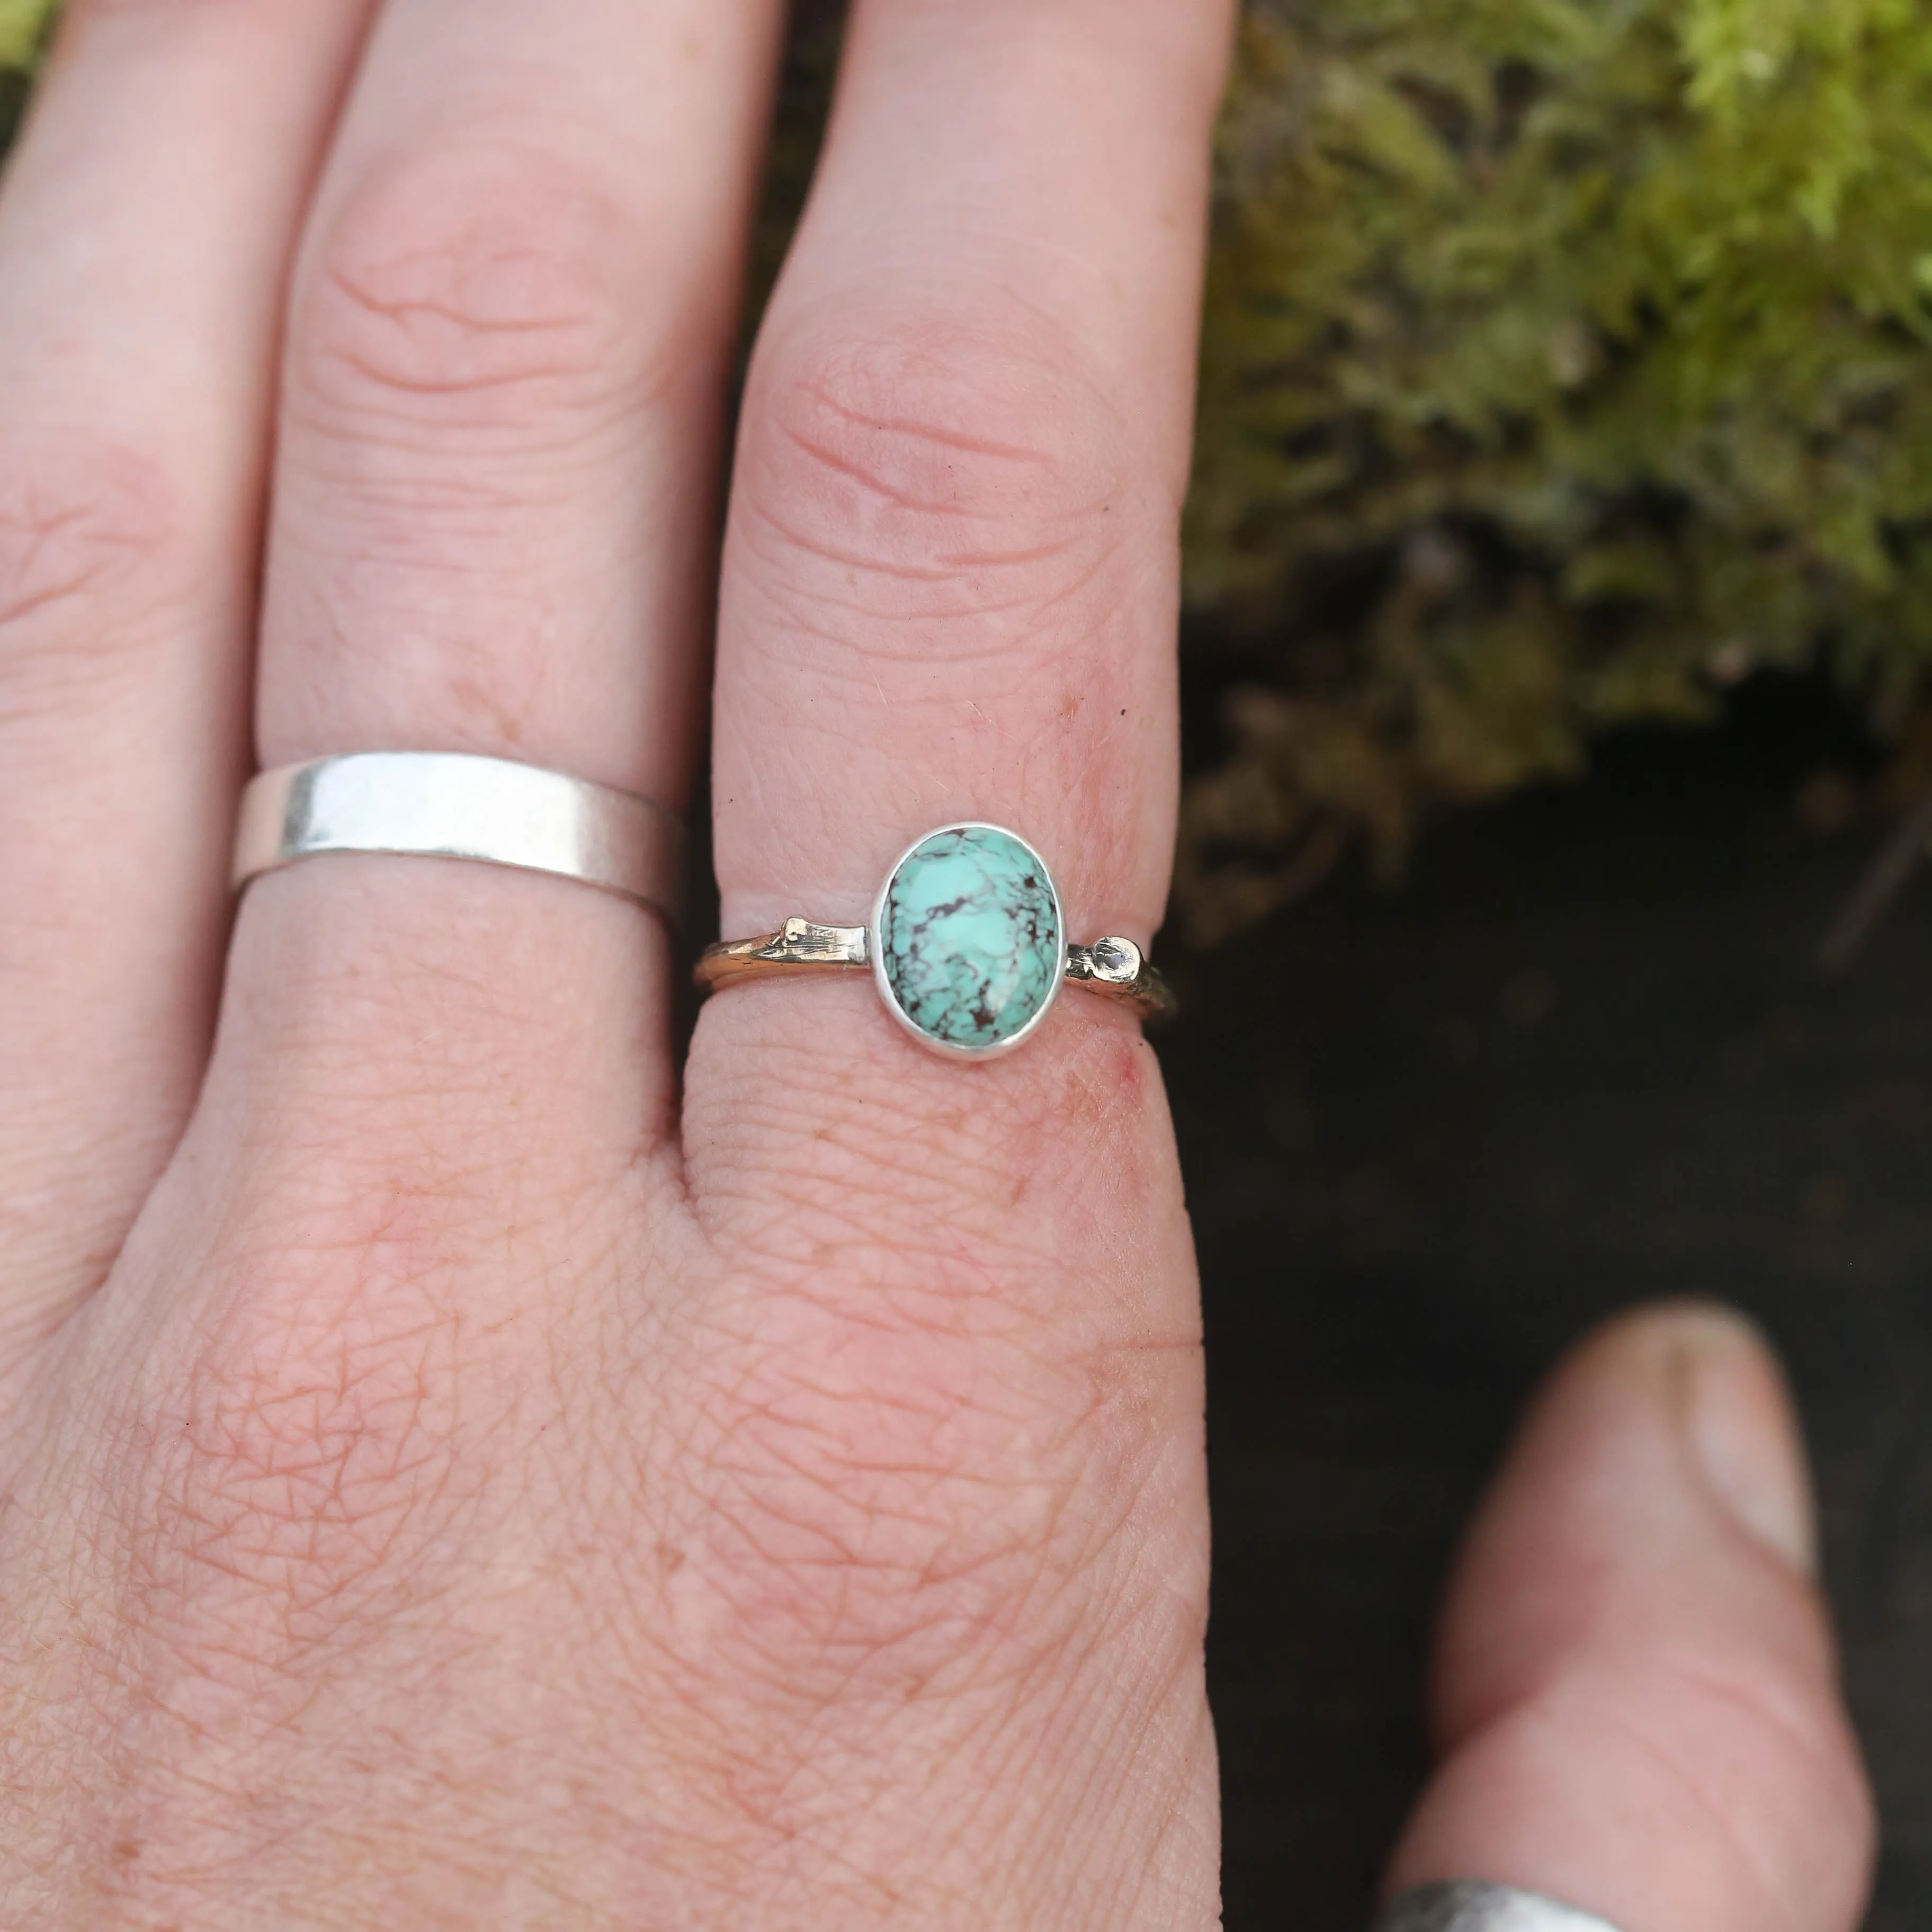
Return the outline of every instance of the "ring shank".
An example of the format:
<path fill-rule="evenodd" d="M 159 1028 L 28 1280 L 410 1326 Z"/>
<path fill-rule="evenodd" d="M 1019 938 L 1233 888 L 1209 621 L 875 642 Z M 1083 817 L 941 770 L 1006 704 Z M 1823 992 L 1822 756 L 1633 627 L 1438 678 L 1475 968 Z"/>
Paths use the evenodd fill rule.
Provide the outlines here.
<path fill-rule="evenodd" d="M 1066 982 L 1127 1006 L 1144 1022 L 1159 1024 L 1174 1018 L 1179 1004 L 1165 976 L 1145 957 L 1144 952 L 1134 941 L 1116 936 L 1106 936 L 1088 946 L 1069 945 L 1066 967 Z"/>
<path fill-rule="evenodd" d="M 1421 1886 L 1394 1898 L 1376 1922 L 1374 1932 L 1616 1932 L 1616 1929 L 1600 1918 L 1520 1888 L 1482 1882 L 1462 1881 Z"/>
<path fill-rule="evenodd" d="M 777 932 L 745 940 L 715 944 L 705 950 L 693 971 L 698 986 L 707 992 L 764 977 L 866 969 L 870 964 L 869 939 L 866 926 L 826 926 L 796 916 L 788 919 Z M 1178 1005 L 1166 980 L 1133 941 L 1109 935 L 1088 945 L 1067 946 L 1066 983 L 1126 1006 L 1144 1022 L 1172 1018 Z"/>
<path fill-rule="evenodd" d="M 867 930 L 864 926 L 826 926 L 795 917 L 787 919 L 778 932 L 739 941 L 714 943 L 705 950 L 694 968 L 694 980 L 706 992 L 757 978 L 807 971 L 839 971 L 866 969 L 871 960 Z"/>
<path fill-rule="evenodd" d="M 404 752 L 355 754 L 270 770 L 254 778 L 242 796 L 232 878 L 237 890 L 256 876 L 305 857 L 328 853 L 366 853 L 460 858 L 560 875 L 631 898 L 674 920 L 680 896 L 683 828 L 676 815 L 644 797 L 538 767 L 472 754 Z"/>

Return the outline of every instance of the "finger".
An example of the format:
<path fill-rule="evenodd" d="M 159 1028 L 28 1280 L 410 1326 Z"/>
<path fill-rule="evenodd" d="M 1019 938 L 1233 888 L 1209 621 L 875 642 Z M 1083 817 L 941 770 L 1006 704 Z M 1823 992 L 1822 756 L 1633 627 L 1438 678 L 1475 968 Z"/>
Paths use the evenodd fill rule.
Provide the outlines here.
<path fill-rule="evenodd" d="M 1597 1914 L 1631 1932 L 1851 1932 L 1864 1901 L 1873 1849 L 1870 1803 L 1837 1688 L 1832 1634 L 1811 1573 L 1814 1532 L 1802 1450 L 1777 1368 L 1750 1327 L 1724 1310 L 1678 1307 L 1627 1318 L 1584 1346 L 1544 1392 L 1474 1532 L 1448 1604 L 1436 1696 L 1445 1760 L 1397 1853 L 1394 1886 L 1472 1877 L 1520 1886 Z"/>
<path fill-rule="evenodd" d="M 1150 1054 L 1120 1013 L 1070 996 L 1013 1055 L 974 1067 L 929 1055 L 892 1023 L 862 979 L 753 984 L 709 1002 L 687 1070 L 683 1152 L 693 1208 L 723 1266 L 696 1305 L 726 1391 L 706 1414 L 710 1561 L 752 1606 L 751 1657 L 783 1656 L 792 1695 L 866 1713 L 866 1758 L 928 1768 L 889 1790 L 830 1732 L 813 1774 L 870 1792 L 862 1830 L 840 1827 L 841 1862 L 872 1870 L 876 1846 L 928 1848 L 938 1822 L 967 1816 L 991 1856 L 947 1888 L 1019 1924 L 1073 1918 L 1190 1927 L 1213 1918 L 1215 1771 L 1200 1666 L 1206 1572 L 1198 1303 L 1173 1144 Z M 758 345 L 744 404 L 721 602 L 712 792 L 724 928 L 735 938 L 794 913 L 844 924 L 864 919 L 889 863 L 916 836 L 955 818 L 992 819 L 1030 838 L 1054 869 L 1074 938 L 1151 932 L 1164 895 L 1174 802 L 1178 512 L 1185 472 L 1210 130 L 1228 20 L 1222 6 L 1157 0 L 860 0 L 821 173 Z"/>
<path fill-rule="evenodd" d="M 711 556 L 721 394 L 776 28 L 774 0 L 392 0 L 373 38 L 304 241 L 292 301 L 263 620 L 259 730 L 265 764 L 374 748 L 468 750 L 531 761 L 676 804 L 688 784 Z M 661 922 L 583 887 L 493 868 L 398 860 L 333 859 L 295 867 L 250 889 L 233 969 L 238 1059 L 284 1090 L 293 1072 L 281 1049 L 361 1070 L 384 1106 L 404 1087 L 430 1105 L 485 1066 L 514 1065 L 505 1091 L 581 1090 L 584 1114 L 619 1109 L 628 1147 L 641 1070 L 663 1028 L 668 949 Z"/>
<path fill-rule="evenodd" d="M 290 8 L 273 0 L 133 6 L 74 0 L 0 198 L 0 362 L 9 383 L 0 452 L 0 820 L 14 834 L 0 843 L 0 1364 L 98 1279 L 178 1132 L 200 1076 L 226 909 L 226 836 L 244 740 L 246 652 L 268 388 L 282 269 L 310 173 L 364 11 L 360 0 Z"/>
<path fill-rule="evenodd" d="M 1226 8 L 1150 0 L 1003 0 L 974 8 L 874 0 L 856 10 L 829 144 L 806 219 L 766 322 L 746 396 L 721 608 L 713 791 L 718 876 L 728 937 L 766 931 L 785 915 L 861 922 L 893 856 L 916 836 L 949 820 L 981 818 L 1013 826 L 1045 854 L 1064 898 L 1070 938 L 1150 934 L 1166 895 L 1176 788 L 1178 516 L 1186 467 L 1210 125 L 1225 52 Z M 817 1160 L 824 1121 L 812 1111 L 754 1103 L 764 1070 L 856 1111 L 883 1081 L 893 1095 L 889 1161 L 916 1149 L 998 1193 L 1005 1170 L 957 1160 L 958 1136 L 921 1136 L 903 1108 L 958 1119 L 958 1068 L 926 1059 L 888 1021 L 863 982 L 755 986 L 711 1002 L 700 1030 L 686 1120 L 693 1186 L 734 1189 L 743 1170 Z M 976 1096 L 1006 1093 L 1031 1118 L 1076 1059 L 1108 1095 L 1134 1090 L 1130 1121 L 1158 1120 L 1160 1105 L 1119 1020 L 1070 998 L 1024 1052 L 974 1076 Z"/>

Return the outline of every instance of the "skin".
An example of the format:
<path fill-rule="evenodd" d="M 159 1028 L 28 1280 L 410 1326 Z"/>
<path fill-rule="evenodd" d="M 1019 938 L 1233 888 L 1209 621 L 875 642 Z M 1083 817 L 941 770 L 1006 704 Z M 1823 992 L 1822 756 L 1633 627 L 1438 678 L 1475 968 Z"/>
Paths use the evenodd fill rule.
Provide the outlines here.
<path fill-rule="evenodd" d="M 1177 557 L 1210 122 L 1232 22 L 1223 0 L 860 0 L 821 177 L 750 371 L 721 562 L 713 529 L 739 265 L 778 27 L 766 0 L 76 0 L 0 199 L 0 1919 L 44 1928 L 1205 1928 L 1217 1921 L 1216 1775 L 1202 1670 L 1208 1536 L 1195 1268 L 1157 1066 L 1125 1016 L 1070 995 L 1022 1052 L 981 1069 L 922 1054 L 858 980 L 746 987 L 710 1004 L 680 1069 L 668 1027 L 677 956 L 650 914 L 560 880 L 427 860 L 324 859 L 258 881 L 232 918 L 224 874 L 234 797 L 250 764 L 386 746 L 508 754 L 681 802 L 697 765 L 716 592 L 711 766 L 724 930 L 862 918 L 886 864 L 922 830 L 977 816 L 1016 825 L 1051 857 L 1074 934 L 1151 934 L 1164 899 L 1175 797 Z M 1478 1526 L 1449 1607 L 1436 1694 L 1445 1760 L 1396 1859 L 1394 1882 L 1478 1875 L 1546 1888 L 1640 1932 L 1850 1932 L 1866 1884 L 1870 1815 L 1808 1561 L 1809 1509 L 1786 1398 L 1760 1342 L 1720 1312 L 1676 1308 L 1628 1319 L 1561 1370 Z"/>

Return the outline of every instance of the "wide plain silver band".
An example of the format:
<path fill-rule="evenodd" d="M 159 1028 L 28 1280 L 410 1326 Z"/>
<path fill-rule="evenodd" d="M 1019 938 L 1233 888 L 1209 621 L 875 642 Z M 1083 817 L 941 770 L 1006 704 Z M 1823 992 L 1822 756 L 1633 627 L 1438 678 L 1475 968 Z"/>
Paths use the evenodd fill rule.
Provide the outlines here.
<path fill-rule="evenodd" d="M 1406 1892 L 1391 1902 L 1375 1922 L 1374 1932 L 1617 1932 L 1617 1929 L 1600 1918 L 1528 1892 L 1484 1882 L 1468 1881 L 1427 1886 Z"/>
<path fill-rule="evenodd" d="M 464 859 L 564 877 L 631 898 L 674 919 L 680 898 L 684 828 L 676 815 L 640 796 L 528 764 L 471 754 L 418 752 L 380 752 L 343 755 L 263 772 L 248 784 L 241 803 L 232 876 L 237 890 L 260 874 L 320 854 L 362 853 Z"/>

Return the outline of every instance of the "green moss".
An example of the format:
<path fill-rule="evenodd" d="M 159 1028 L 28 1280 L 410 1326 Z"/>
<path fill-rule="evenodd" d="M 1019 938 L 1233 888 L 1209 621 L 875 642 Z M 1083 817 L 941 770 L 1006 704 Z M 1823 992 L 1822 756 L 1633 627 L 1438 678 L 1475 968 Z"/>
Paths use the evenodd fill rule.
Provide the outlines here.
<path fill-rule="evenodd" d="M 38 53 L 44 26 L 50 10 L 46 0 L 0 0 L 0 67 L 21 70 L 30 65 Z"/>
<path fill-rule="evenodd" d="M 0 0 L 0 154 L 10 144 L 27 100 L 32 79 L 55 10 L 51 0 Z"/>
<path fill-rule="evenodd" d="M 1722 688 L 1760 668 L 1826 662 L 1894 723 L 1912 710 L 1932 662 L 1932 9 L 1897 0 L 1251 0 L 1219 147 L 1196 475 L 1186 524 L 1190 638 L 1201 685 L 1230 691 L 1222 761 L 1193 778 L 1184 810 L 1178 902 L 1196 937 L 1214 938 L 1303 889 L 1354 843 L 1390 871 L 1429 809 L 1581 769 L 1592 734 L 1627 721 L 1707 718 Z M 809 0 L 787 72 L 756 270 L 761 292 L 803 194 L 836 46 L 836 7 Z M 0 0 L 0 53 L 18 62 L 36 41 L 40 0 Z"/>
<path fill-rule="evenodd" d="M 1216 232 L 1204 340 L 1199 454 L 1188 530 L 1189 599 L 1234 680 L 1228 764 L 1196 784 L 1184 832 L 1181 902 L 1203 937 L 1264 910 L 1358 835 L 1390 867 L 1426 808 L 1578 770 L 1592 733 L 1627 720 L 1705 718 L 1718 688 L 1759 668 L 1826 658 L 1895 716 L 1922 682 L 1932 638 L 1932 14 L 1907 0 L 1276 0 L 1252 8 L 1220 142 Z"/>

